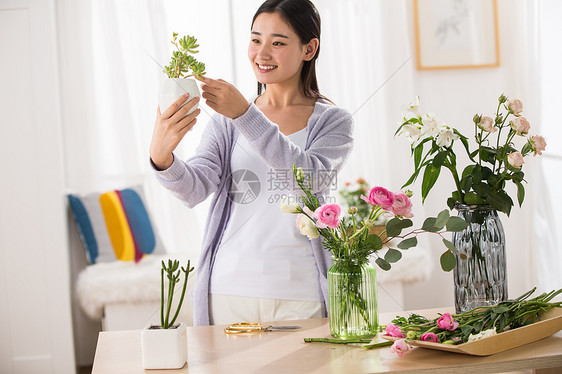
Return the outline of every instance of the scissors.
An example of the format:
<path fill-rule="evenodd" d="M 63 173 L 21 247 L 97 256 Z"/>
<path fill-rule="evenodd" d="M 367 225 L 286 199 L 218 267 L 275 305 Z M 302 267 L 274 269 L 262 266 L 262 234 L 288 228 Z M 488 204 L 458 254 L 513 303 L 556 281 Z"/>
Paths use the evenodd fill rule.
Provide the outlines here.
<path fill-rule="evenodd" d="M 224 332 L 227 334 L 234 334 L 254 332 L 264 331 L 285 330 L 291 330 L 303 328 L 300 326 L 275 326 L 269 325 L 267 326 L 260 323 L 241 322 L 239 323 L 234 323 L 229 325 L 225 327 Z"/>

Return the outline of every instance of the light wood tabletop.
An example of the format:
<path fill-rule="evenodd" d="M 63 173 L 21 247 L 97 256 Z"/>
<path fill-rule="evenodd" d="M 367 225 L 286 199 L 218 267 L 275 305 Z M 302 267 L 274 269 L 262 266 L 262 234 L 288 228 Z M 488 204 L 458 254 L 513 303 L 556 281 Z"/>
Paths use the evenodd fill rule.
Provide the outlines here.
<path fill-rule="evenodd" d="M 149 370 L 148 373 L 265 373 L 269 374 L 284 373 L 385 373 L 389 372 L 412 373 L 493 373 L 548 368 L 559 368 L 548 372 L 559 372 L 562 368 L 562 331 L 545 339 L 490 356 L 479 357 L 415 347 L 407 356 L 401 358 L 390 352 L 389 347 L 367 350 L 357 345 L 318 343 L 304 343 L 304 338 L 330 337 L 327 318 L 306 320 L 277 322 L 272 325 L 301 325 L 302 329 L 290 331 L 277 331 L 232 335 L 225 334 L 222 326 L 188 327 L 188 363 L 180 370 Z M 115 373 L 143 373 L 142 363 L 140 330 L 100 332 L 92 372 L 96 374 Z M 452 312 L 452 308 L 443 308 L 415 312 L 431 318 L 438 313 Z M 396 316 L 405 313 L 381 313 L 380 322 L 385 325 Z"/>

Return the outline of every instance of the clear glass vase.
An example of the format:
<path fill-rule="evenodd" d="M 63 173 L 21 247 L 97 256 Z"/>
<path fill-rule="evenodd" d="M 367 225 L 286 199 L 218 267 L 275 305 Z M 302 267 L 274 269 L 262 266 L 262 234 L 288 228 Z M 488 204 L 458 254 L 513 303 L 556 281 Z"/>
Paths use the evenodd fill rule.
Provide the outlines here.
<path fill-rule="evenodd" d="M 377 294 L 376 283 L 376 272 L 373 266 L 368 263 L 361 265 L 336 261 L 329 269 L 327 273 L 329 302 L 329 323 L 331 335 L 336 338 L 348 339 L 373 336 L 377 334 L 378 326 Z"/>
<path fill-rule="evenodd" d="M 454 269 L 455 295 L 456 312 L 461 313 L 482 306 L 494 305 L 507 299 L 508 295 L 505 248 L 505 239 L 504 230 L 496 210 L 487 205 L 471 205 L 457 204 L 455 208 L 459 216 L 467 222 L 467 228 L 460 232 L 453 233 L 453 243 L 461 255 L 466 255 L 466 259 L 462 259 L 457 253 L 457 265 Z"/>

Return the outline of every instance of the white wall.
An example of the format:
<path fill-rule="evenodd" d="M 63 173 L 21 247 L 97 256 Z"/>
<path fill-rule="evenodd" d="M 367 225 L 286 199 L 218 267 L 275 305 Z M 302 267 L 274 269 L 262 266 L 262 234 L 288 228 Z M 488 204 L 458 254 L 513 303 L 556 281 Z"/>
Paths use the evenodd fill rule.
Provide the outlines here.
<path fill-rule="evenodd" d="M 70 310 L 69 273 L 65 208 L 63 187 L 62 147 L 58 84 L 57 48 L 53 1 L 3 1 L 0 5 L 0 48 L 2 55 L 0 62 L 0 119 L 0 168 L 2 174 L 0 202 L 0 307 L 0 373 L 74 373 L 74 358 Z"/>

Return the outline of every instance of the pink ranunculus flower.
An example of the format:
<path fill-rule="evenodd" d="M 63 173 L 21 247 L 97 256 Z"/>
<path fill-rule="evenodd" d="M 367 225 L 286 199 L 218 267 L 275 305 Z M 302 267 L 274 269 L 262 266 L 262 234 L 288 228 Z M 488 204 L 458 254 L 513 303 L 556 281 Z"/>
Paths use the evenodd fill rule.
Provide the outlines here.
<path fill-rule="evenodd" d="M 524 163 L 523 155 L 520 152 L 516 151 L 511 153 L 508 156 L 508 161 L 510 165 L 516 168 L 521 168 Z"/>
<path fill-rule="evenodd" d="M 487 116 L 483 116 L 478 124 L 478 126 L 483 130 L 492 133 L 497 131 L 499 129 L 498 128 L 494 126 L 494 121 L 491 117 Z"/>
<path fill-rule="evenodd" d="M 514 100 L 508 100 L 506 103 L 507 107 L 512 111 L 514 115 L 519 116 L 523 110 L 523 104 L 520 100 L 516 99 L 512 99 Z"/>
<path fill-rule="evenodd" d="M 528 133 L 530 128 L 530 124 L 526 118 L 524 117 L 519 117 L 514 120 L 510 122 L 511 127 L 520 135 L 524 135 Z"/>
<path fill-rule="evenodd" d="M 333 229 L 337 228 L 340 224 L 339 216 L 341 212 L 341 209 L 338 204 L 324 204 L 316 209 L 314 213 L 314 218 L 317 220 L 315 225 L 319 228 L 324 228 L 329 227 Z"/>
<path fill-rule="evenodd" d="M 402 332 L 399 326 L 396 325 L 392 323 L 388 323 L 386 327 L 386 334 L 393 337 L 405 338 L 406 337 Z"/>
<path fill-rule="evenodd" d="M 533 135 L 530 140 L 534 153 L 535 157 L 538 153 L 538 155 L 542 155 L 542 151 L 544 151 L 546 147 L 547 143 L 543 137 L 538 135 Z"/>
<path fill-rule="evenodd" d="M 390 349 L 391 353 L 395 353 L 400 357 L 402 357 L 411 351 L 411 346 L 404 341 L 406 340 L 400 339 L 394 342 Z"/>
<path fill-rule="evenodd" d="M 430 342 L 434 342 L 438 343 L 440 341 L 435 333 L 426 333 L 422 335 L 421 334 L 420 340 Z"/>
<path fill-rule="evenodd" d="M 413 213 L 411 212 L 412 206 L 410 199 L 405 193 L 394 194 L 394 201 L 392 207 L 392 211 L 395 215 L 404 217 L 405 218 L 413 218 Z"/>
<path fill-rule="evenodd" d="M 380 186 L 376 186 L 371 189 L 367 197 L 361 195 L 361 199 L 362 199 L 371 205 L 376 205 L 380 207 L 385 210 L 390 211 L 394 202 L 394 194 L 390 191 Z"/>
<path fill-rule="evenodd" d="M 445 313 L 438 319 L 437 324 L 437 326 L 441 329 L 445 330 L 454 331 L 459 325 L 459 323 L 455 321 L 454 320 L 450 313 Z"/>

